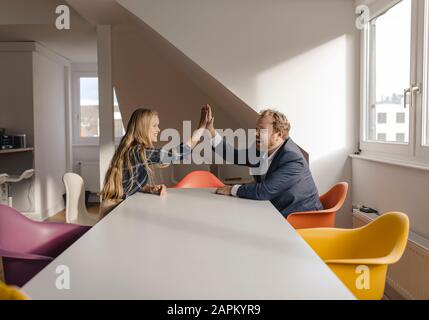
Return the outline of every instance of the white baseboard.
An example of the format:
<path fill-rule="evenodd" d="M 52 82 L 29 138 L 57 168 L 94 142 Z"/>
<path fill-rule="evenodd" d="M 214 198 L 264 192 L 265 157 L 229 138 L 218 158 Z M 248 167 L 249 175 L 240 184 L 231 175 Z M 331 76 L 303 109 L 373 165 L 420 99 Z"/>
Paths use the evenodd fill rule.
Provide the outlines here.
<path fill-rule="evenodd" d="M 65 209 L 63 201 L 60 201 L 50 208 L 42 209 L 38 212 L 21 212 L 22 214 L 31 219 L 37 221 L 43 221 L 50 217 L 54 216 L 56 214 L 61 211 Z"/>
<path fill-rule="evenodd" d="M 21 212 L 23 215 L 32 220 L 37 221 L 42 221 L 42 218 L 40 214 L 35 212 Z"/>
<path fill-rule="evenodd" d="M 43 217 L 41 218 L 44 220 L 52 216 L 65 209 L 63 201 L 62 200 L 58 202 L 55 205 L 48 209 L 42 211 L 45 213 Z"/>

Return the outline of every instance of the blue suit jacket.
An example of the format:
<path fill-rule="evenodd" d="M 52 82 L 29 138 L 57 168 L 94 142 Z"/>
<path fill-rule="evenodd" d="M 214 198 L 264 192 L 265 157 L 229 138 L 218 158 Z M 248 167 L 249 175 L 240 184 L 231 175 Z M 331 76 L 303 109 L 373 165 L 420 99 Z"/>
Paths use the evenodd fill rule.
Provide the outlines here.
<path fill-rule="evenodd" d="M 288 138 L 275 154 L 270 166 L 265 176 L 257 175 L 253 176 L 256 182 L 255 184 L 249 184 L 240 186 L 237 192 L 237 197 L 258 200 L 270 200 L 273 205 L 285 216 L 293 212 L 317 210 L 322 210 L 323 207 L 319 199 L 318 191 L 311 174 L 308 164 L 298 146 L 293 142 L 291 138 Z M 223 138 L 223 142 L 213 149 L 225 159 L 227 152 L 234 152 L 234 164 L 240 165 L 253 166 L 248 159 L 248 150 L 238 150 L 229 145 Z M 245 157 L 247 164 L 239 163 L 239 159 L 243 159 Z M 240 157 L 241 152 L 245 152 L 245 155 L 241 154 L 241 158 Z"/>

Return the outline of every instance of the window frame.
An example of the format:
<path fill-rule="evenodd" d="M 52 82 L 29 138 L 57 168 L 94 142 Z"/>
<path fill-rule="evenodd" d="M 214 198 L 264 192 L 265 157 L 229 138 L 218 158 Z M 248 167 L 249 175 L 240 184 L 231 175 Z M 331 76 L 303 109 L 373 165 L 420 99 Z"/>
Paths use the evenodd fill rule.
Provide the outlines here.
<path fill-rule="evenodd" d="M 80 104 L 80 78 L 85 77 L 94 77 L 98 78 L 97 65 L 95 64 L 77 64 L 72 66 L 71 74 L 72 104 L 72 146 L 99 146 L 99 137 L 80 137 Z M 115 144 L 118 145 L 123 137 L 115 137 Z"/>
<path fill-rule="evenodd" d="M 401 1 L 395 0 L 387 1 L 379 0 L 374 3 L 382 6 L 374 15 L 370 16 L 370 20 L 361 31 L 361 96 L 360 119 L 360 148 L 365 154 L 385 158 L 393 158 L 420 163 L 424 162 L 427 163 L 429 159 L 429 146 L 423 146 L 422 144 L 425 133 L 423 129 L 425 106 L 429 102 L 428 69 L 425 69 L 427 78 L 423 79 L 422 71 L 425 63 L 429 62 L 429 45 L 423 58 L 423 47 L 424 39 L 429 40 L 428 31 L 424 29 L 424 22 L 429 23 L 429 0 L 419 1 L 412 1 L 411 15 L 411 40 L 410 63 L 410 85 L 416 83 L 420 83 L 424 94 L 415 94 L 414 97 L 416 102 L 414 106 L 409 108 L 409 143 L 394 142 L 370 141 L 367 138 L 368 131 L 367 129 L 370 104 L 369 97 L 371 82 L 373 78 L 370 73 L 372 69 L 370 68 L 371 54 L 371 48 L 375 39 L 371 25 L 371 21 L 380 16 Z M 426 80 L 426 88 L 422 88 Z M 423 11 L 422 7 L 423 2 L 425 6 Z M 424 18 L 424 13 L 426 16 L 426 21 Z"/>
<path fill-rule="evenodd" d="M 417 23 L 418 30 L 417 41 L 419 46 L 417 52 L 417 81 L 420 85 L 421 94 L 417 95 L 417 118 L 420 121 L 416 121 L 416 157 L 424 161 L 429 162 L 429 141 L 426 141 L 426 146 L 424 143 L 426 139 L 426 134 L 425 129 L 429 131 L 429 119 L 427 119 L 427 112 L 429 112 L 429 34 L 429 0 L 418 1 L 417 4 L 421 14 Z"/>
<path fill-rule="evenodd" d="M 80 131 L 80 83 L 80 78 L 85 77 L 98 77 L 97 69 L 85 69 L 73 70 L 72 68 L 72 100 L 73 110 L 72 114 L 73 124 L 73 145 L 88 146 L 99 146 L 99 137 L 81 137 L 79 133 Z"/>

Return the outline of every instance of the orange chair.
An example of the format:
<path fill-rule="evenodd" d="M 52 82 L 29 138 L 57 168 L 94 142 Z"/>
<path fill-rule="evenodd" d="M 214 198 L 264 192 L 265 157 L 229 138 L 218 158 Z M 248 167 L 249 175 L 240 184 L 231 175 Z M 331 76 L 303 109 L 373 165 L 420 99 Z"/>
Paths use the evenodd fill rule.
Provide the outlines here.
<path fill-rule="evenodd" d="M 175 186 L 172 188 L 219 188 L 225 186 L 216 176 L 211 173 L 207 171 L 194 171 L 189 173 Z"/>
<path fill-rule="evenodd" d="M 348 184 L 345 182 L 340 182 L 335 185 L 327 192 L 320 197 L 320 200 L 325 210 L 316 211 L 298 212 L 289 214 L 287 217 L 287 221 L 296 229 L 327 227 L 335 227 L 335 219 L 336 213 L 342 206 L 347 196 Z"/>

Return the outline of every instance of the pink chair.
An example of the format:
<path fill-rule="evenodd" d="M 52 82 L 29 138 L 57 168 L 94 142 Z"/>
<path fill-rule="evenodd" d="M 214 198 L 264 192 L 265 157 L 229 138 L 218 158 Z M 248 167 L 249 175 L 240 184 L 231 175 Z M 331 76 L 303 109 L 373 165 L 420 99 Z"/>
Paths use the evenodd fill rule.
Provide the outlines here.
<path fill-rule="evenodd" d="M 58 223 L 37 222 L 29 219 L 13 208 L 4 205 L 0 205 L 0 255 L 3 259 L 3 265 L 5 282 L 10 285 L 22 286 L 60 254 L 85 233 L 91 227 L 70 224 Z"/>

